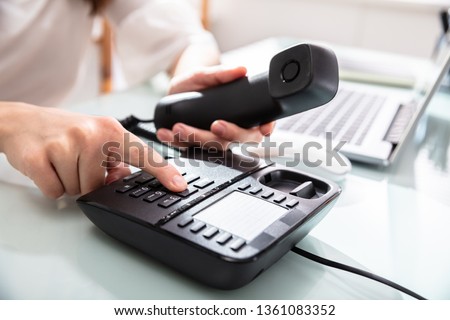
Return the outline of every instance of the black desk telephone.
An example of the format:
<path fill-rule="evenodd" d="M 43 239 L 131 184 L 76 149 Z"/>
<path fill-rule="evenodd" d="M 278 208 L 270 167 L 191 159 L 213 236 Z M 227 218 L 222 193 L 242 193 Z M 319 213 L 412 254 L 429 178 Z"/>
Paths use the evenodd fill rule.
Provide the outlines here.
<path fill-rule="evenodd" d="M 217 288 L 230 289 L 241 287 L 251 281 L 278 260 L 309 232 L 327 213 L 340 193 L 340 188 L 334 183 L 293 170 L 271 162 L 236 155 L 231 152 L 214 152 L 192 148 L 169 161 L 183 173 L 189 187 L 181 193 L 173 193 L 164 188 L 153 176 L 141 171 L 80 197 L 77 202 L 88 218 L 106 233 L 147 253 L 195 279 Z M 337 89 L 337 64 L 333 53 L 316 46 L 299 45 L 281 52 L 272 59 L 269 76 L 258 76 L 255 90 L 252 79 L 239 80 L 235 83 L 210 89 L 204 92 L 164 98 L 157 107 L 155 114 L 156 127 L 168 127 L 180 120 L 206 129 L 214 119 L 226 119 L 247 127 L 275 119 L 318 106 L 332 99 Z M 243 92 L 244 100 L 250 109 L 245 111 L 239 92 Z M 208 115 L 206 109 L 224 111 Z M 194 113 L 197 104 L 204 111 Z M 259 92 L 254 102 L 255 91 Z"/>

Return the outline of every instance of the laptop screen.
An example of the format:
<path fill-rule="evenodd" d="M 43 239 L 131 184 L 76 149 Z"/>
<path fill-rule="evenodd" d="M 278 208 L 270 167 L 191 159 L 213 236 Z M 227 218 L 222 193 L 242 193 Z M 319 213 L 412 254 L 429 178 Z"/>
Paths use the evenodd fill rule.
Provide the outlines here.
<path fill-rule="evenodd" d="M 415 129 L 419 120 L 425 111 L 426 108 L 430 103 L 432 99 L 445 80 L 445 81 L 449 81 L 450 57 L 450 46 L 446 46 L 434 59 L 430 61 L 430 65 L 428 70 L 426 76 L 418 80 L 415 86 L 415 97 L 414 102 L 416 105 L 416 111 L 408 126 L 404 132 L 403 136 L 400 140 L 398 146 L 391 155 L 390 160 L 392 161 L 397 155 L 399 151 L 399 147 Z"/>

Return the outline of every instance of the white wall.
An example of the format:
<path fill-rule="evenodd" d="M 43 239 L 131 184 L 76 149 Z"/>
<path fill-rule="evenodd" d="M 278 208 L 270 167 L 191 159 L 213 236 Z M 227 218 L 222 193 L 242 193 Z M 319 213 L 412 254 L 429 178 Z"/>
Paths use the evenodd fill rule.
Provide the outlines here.
<path fill-rule="evenodd" d="M 211 29 L 217 38 L 221 49 L 225 51 L 257 40 L 272 36 L 293 36 L 301 38 L 387 51 L 424 57 L 428 57 L 431 53 L 433 46 L 441 28 L 438 13 L 440 9 L 450 5 L 450 0 L 210 0 L 210 11 Z"/>

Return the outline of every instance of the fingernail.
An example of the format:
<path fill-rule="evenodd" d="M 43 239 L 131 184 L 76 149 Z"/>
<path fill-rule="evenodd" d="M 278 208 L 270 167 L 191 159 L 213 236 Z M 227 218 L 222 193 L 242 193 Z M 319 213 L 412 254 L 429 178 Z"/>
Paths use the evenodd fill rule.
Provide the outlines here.
<path fill-rule="evenodd" d="M 165 129 L 161 129 L 157 131 L 157 136 L 160 141 L 172 141 L 173 139 L 172 135 L 170 131 Z"/>
<path fill-rule="evenodd" d="M 187 136 L 186 132 L 186 128 L 181 124 L 176 124 L 172 129 L 175 135 L 179 135 L 180 138 L 185 138 Z"/>
<path fill-rule="evenodd" d="M 181 176 L 179 175 L 175 175 L 172 180 L 173 185 L 177 188 L 185 190 L 187 186 L 185 179 Z"/>
<path fill-rule="evenodd" d="M 273 127 L 272 129 L 264 134 L 264 136 L 268 137 L 269 136 L 273 133 Z"/>
<path fill-rule="evenodd" d="M 224 136 L 226 129 L 225 125 L 220 121 L 215 121 L 213 124 L 212 128 L 214 133 L 219 136 Z"/>
<path fill-rule="evenodd" d="M 185 133 L 186 130 L 182 124 L 178 123 L 177 124 L 173 126 L 172 131 L 175 133 L 181 134 Z"/>

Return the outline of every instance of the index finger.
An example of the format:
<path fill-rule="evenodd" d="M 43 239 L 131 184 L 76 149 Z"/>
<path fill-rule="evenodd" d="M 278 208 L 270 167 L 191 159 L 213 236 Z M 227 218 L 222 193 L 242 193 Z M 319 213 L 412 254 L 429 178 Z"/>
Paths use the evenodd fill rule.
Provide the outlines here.
<path fill-rule="evenodd" d="M 117 161 L 123 162 L 139 168 L 153 175 L 168 189 L 175 192 L 180 192 L 186 189 L 187 185 L 185 180 L 175 167 L 169 164 L 160 154 L 149 147 L 146 143 L 130 132 L 125 131 L 123 135 L 124 139 L 121 143 L 112 142 L 106 147 L 107 151 L 107 156 L 112 158 Z"/>

